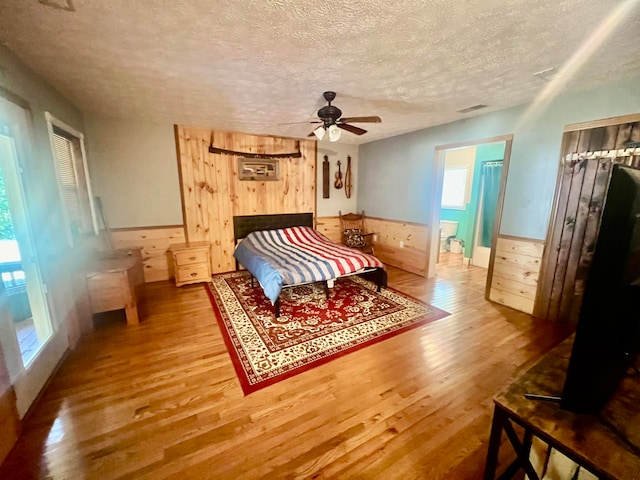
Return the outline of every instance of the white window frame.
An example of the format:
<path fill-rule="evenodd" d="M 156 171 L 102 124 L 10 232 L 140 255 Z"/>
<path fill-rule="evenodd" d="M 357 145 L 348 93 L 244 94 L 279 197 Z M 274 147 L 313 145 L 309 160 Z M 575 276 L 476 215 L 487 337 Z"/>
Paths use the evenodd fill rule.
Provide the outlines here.
<path fill-rule="evenodd" d="M 60 181 L 60 173 L 58 163 L 55 156 L 54 133 L 54 126 L 63 131 L 78 139 L 82 156 L 82 164 L 86 181 L 86 185 L 93 229 L 94 233 L 98 236 L 99 232 L 91 184 L 84 141 L 84 134 L 71 127 L 62 121 L 53 116 L 50 112 L 45 112 L 45 118 L 47 126 L 51 151 L 55 169 L 59 196 L 65 221 L 68 241 L 70 247 L 74 247 L 74 239 L 71 227 L 71 222 L 65 206 L 64 191 Z M 77 167 L 74 161 L 74 169 Z"/>

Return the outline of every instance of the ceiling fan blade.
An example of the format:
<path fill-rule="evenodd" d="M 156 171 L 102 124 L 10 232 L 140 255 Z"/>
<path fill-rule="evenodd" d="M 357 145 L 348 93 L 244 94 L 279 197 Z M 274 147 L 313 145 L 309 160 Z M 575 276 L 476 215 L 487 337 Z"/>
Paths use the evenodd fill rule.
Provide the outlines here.
<path fill-rule="evenodd" d="M 348 131 L 357 135 L 362 135 L 368 132 L 367 131 L 358 127 L 349 124 L 341 123 L 337 123 L 336 125 L 340 128 Z"/>
<path fill-rule="evenodd" d="M 292 122 L 282 123 L 276 124 L 280 126 L 285 125 L 289 125 L 308 124 L 317 124 L 324 123 L 321 121 L 302 121 L 298 122 Z"/>
<path fill-rule="evenodd" d="M 342 118 L 338 121 L 348 123 L 381 123 L 381 118 L 377 116 L 367 116 L 365 117 L 348 117 Z"/>

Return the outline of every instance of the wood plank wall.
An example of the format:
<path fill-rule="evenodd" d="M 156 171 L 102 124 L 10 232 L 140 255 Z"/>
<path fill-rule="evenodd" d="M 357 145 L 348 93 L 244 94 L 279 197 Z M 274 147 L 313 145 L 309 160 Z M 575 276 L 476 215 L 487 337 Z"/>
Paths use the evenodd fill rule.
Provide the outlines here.
<path fill-rule="evenodd" d="M 113 246 L 117 249 L 124 249 L 136 247 L 142 247 L 142 253 L 144 269 L 145 283 L 167 280 L 174 277 L 173 264 L 169 257 L 168 248 L 173 243 L 181 243 L 185 241 L 184 226 L 177 226 L 166 226 L 135 228 L 113 229 L 111 233 Z"/>
<path fill-rule="evenodd" d="M 542 261 L 540 289 L 535 302 L 534 315 L 548 320 L 574 323 L 578 321 L 582 300 L 583 286 L 590 270 L 593 248 L 596 242 L 611 172 L 611 164 L 620 163 L 640 169 L 640 155 L 634 150 L 625 148 L 629 142 L 640 142 L 640 114 L 631 116 L 600 120 L 569 126 L 564 133 L 552 214 L 546 240 L 547 248 L 544 253 Z"/>
<path fill-rule="evenodd" d="M 375 232 L 377 237 L 375 249 L 376 256 L 385 263 L 422 276 L 426 276 L 427 259 L 429 254 L 427 250 L 428 237 L 430 233 L 427 225 L 409 222 L 403 222 L 378 218 L 367 218 L 367 227 L 370 232 Z M 400 242 L 404 243 L 402 248 Z"/>
<path fill-rule="evenodd" d="M 340 221 L 338 216 L 333 216 L 329 217 L 316 217 L 316 230 L 317 230 L 324 235 L 329 239 L 335 242 L 340 243 L 342 238 L 342 234 L 340 226 Z"/>
<path fill-rule="evenodd" d="M 497 242 L 490 292 L 490 300 L 529 314 L 533 312 L 544 245 L 543 241 L 510 236 L 500 235 Z"/>
<path fill-rule="evenodd" d="M 232 256 L 234 247 L 233 234 L 233 216 L 241 215 L 316 212 L 316 142 L 312 140 L 301 140 L 177 126 L 176 130 L 186 235 L 187 241 L 209 241 L 212 245 L 212 272 L 217 273 L 233 270 L 236 266 Z M 250 153 L 275 154 L 292 153 L 300 150 L 302 158 L 280 158 L 280 181 L 240 181 L 238 177 L 238 160 L 242 155 L 209 154 L 209 145 L 228 150 Z"/>
<path fill-rule="evenodd" d="M 371 217 L 366 217 L 365 224 L 366 231 L 376 233 L 376 239 L 374 243 L 375 255 L 386 264 L 420 275 L 425 277 L 428 254 L 426 246 L 429 233 L 428 225 Z M 330 239 L 337 242 L 341 242 L 341 233 L 339 217 L 317 217 L 316 222 L 316 228 Z M 401 240 L 404 246 L 400 247 Z"/>

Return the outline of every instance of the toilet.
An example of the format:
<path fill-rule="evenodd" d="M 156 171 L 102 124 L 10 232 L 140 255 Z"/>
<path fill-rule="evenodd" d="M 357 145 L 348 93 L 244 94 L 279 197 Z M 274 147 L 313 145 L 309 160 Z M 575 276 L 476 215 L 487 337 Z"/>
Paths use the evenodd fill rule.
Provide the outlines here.
<path fill-rule="evenodd" d="M 447 250 L 447 239 L 456 235 L 458 227 L 458 221 L 452 221 L 440 220 L 440 251 L 443 252 Z"/>

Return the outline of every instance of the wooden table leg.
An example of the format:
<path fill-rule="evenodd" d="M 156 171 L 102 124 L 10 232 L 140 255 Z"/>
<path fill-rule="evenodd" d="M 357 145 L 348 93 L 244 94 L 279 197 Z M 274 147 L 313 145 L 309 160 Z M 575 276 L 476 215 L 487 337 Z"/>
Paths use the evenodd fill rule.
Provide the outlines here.
<path fill-rule="evenodd" d="M 499 478 L 501 479 L 511 479 L 519 470 L 524 469 L 528 476 L 532 480 L 540 480 L 532 465 L 529 458 L 533 434 L 529 429 L 525 428 L 524 438 L 520 441 L 507 413 L 497 405 L 495 405 L 489 444 L 485 466 L 484 480 L 494 480 L 496 476 L 496 472 L 502 432 L 505 432 L 517 456 L 515 460 L 511 463 Z"/>
<path fill-rule="evenodd" d="M 530 452 L 532 441 L 532 434 L 530 430 L 525 427 L 524 437 L 521 442 L 508 416 L 506 414 L 502 421 L 502 426 L 517 456 L 517 458 L 507 470 L 508 474 L 505 473 L 502 478 L 512 478 L 515 473 L 521 469 L 524 469 L 530 480 L 540 480 L 530 461 Z"/>
<path fill-rule="evenodd" d="M 134 305 L 125 307 L 125 311 L 126 315 L 127 325 L 135 325 L 139 324 L 139 318 L 138 313 L 137 304 L 132 304 Z"/>
<path fill-rule="evenodd" d="M 496 405 L 494 408 L 494 412 L 488 449 L 485 467 L 484 480 L 494 480 L 495 478 L 502 431 L 502 427 L 504 419 L 504 414 L 500 408 Z"/>

